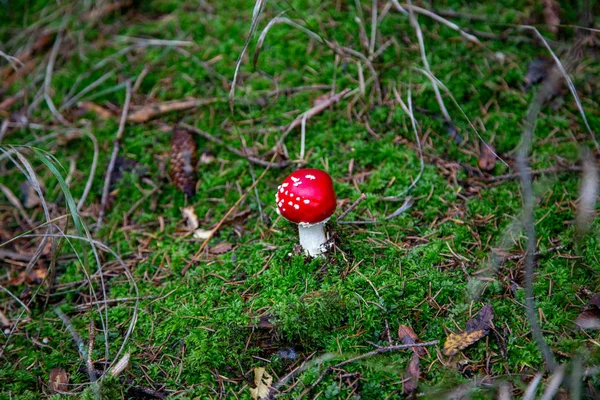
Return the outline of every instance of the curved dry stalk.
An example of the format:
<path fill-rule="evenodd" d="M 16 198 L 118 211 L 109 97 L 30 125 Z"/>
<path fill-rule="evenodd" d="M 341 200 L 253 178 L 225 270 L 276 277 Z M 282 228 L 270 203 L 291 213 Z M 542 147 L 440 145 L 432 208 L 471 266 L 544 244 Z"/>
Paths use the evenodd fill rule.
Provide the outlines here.
<path fill-rule="evenodd" d="M 467 40 L 472 42 L 478 45 L 482 45 L 482 44 L 477 37 L 473 35 L 466 32 L 456 24 L 440 16 L 429 10 L 410 4 L 406 4 L 400 5 L 397 0 L 391 0 L 391 2 L 397 10 L 403 13 L 408 14 L 410 13 L 405 9 L 407 8 L 411 11 L 428 17 L 448 27 L 453 30 L 457 31 L 461 36 Z"/>
<path fill-rule="evenodd" d="M 429 72 L 420 68 L 413 67 L 414 70 L 419 72 L 425 75 L 430 79 L 436 82 L 437 85 L 444 90 L 446 94 L 447 94 L 466 120 L 471 128 L 475 133 L 478 138 L 487 146 L 489 151 L 501 162 L 508 168 L 510 169 L 509 164 L 496 153 L 494 149 L 490 147 L 480 134 L 479 132 L 465 112 L 453 95 L 449 89 L 439 80 L 435 76 Z"/>
<path fill-rule="evenodd" d="M 56 38 L 52 49 L 50 55 L 46 70 L 44 82 L 43 87 L 44 98 L 50 110 L 57 120 L 63 124 L 69 126 L 71 125 L 70 122 L 65 119 L 56 108 L 53 102 L 50 94 L 52 77 L 55 63 L 62 41 L 63 37 L 63 33 L 60 31 Z"/>
<path fill-rule="evenodd" d="M 96 231 L 101 227 L 108 198 L 111 181 L 111 177 L 119 150 L 120 142 L 122 138 L 127 120 L 127 118 L 131 97 L 131 81 L 127 80 L 126 83 L 126 96 L 118 129 L 117 134 L 113 142 L 113 149 L 107 170 L 107 171 L 103 188 L 100 209 L 98 215 L 98 220 L 96 226 Z"/>
<path fill-rule="evenodd" d="M 238 58 L 235 69 L 231 87 L 229 95 L 229 102 L 231 113 L 233 114 L 234 106 L 235 88 L 236 90 L 237 79 L 242 61 L 244 55 L 248 47 L 253 34 L 257 28 L 258 24 L 259 17 L 265 4 L 266 4 L 266 0 L 256 0 L 253 12 L 252 20 L 250 29 L 246 40 Z"/>
<path fill-rule="evenodd" d="M 597 151 L 600 152 L 600 145 L 597 140 L 596 137 L 589 124 L 584 110 L 582 104 L 578 95 L 575 87 L 572 81 L 565 68 L 550 46 L 548 42 L 534 26 L 525 25 L 520 28 L 533 30 L 537 36 L 542 42 L 548 51 L 551 55 L 557 66 L 559 70 L 565 79 L 571 93 L 575 100 L 578 109 L 586 127 L 586 128 L 590 134 Z"/>

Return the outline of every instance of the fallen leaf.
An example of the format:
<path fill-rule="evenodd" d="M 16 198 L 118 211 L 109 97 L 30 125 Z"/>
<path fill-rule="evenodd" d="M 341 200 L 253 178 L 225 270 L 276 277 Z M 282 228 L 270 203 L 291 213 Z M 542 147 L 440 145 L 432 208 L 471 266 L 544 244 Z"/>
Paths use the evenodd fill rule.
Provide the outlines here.
<path fill-rule="evenodd" d="M 214 232 L 214 230 L 208 230 L 200 229 L 196 229 L 194 232 L 193 237 L 200 240 L 204 240 L 209 239 L 213 236 Z"/>
<path fill-rule="evenodd" d="M 46 268 L 41 268 L 37 269 L 32 269 L 27 276 L 25 271 L 21 271 L 18 275 L 13 277 L 6 282 L 7 285 L 12 286 L 18 286 L 26 282 L 28 284 L 40 284 L 46 277 L 48 272 Z"/>
<path fill-rule="evenodd" d="M 266 329 L 268 330 L 273 328 L 274 326 L 272 322 L 269 320 L 273 319 L 273 316 L 268 314 L 264 314 L 259 317 L 259 319 L 258 323 L 249 322 L 248 326 L 249 328 Z"/>
<path fill-rule="evenodd" d="M 64 369 L 60 368 L 55 368 L 50 371 L 49 377 L 49 387 L 51 391 L 58 392 L 67 392 L 68 390 L 69 377 Z"/>
<path fill-rule="evenodd" d="M 0 310 L 0 328 L 4 329 L 5 328 L 10 327 L 10 325 L 11 325 L 9 320 L 4 313 Z"/>
<path fill-rule="evenodd" d="M 6 282 L 6 285 L 11 286 L 18 286 L 24 283 L 25 281 L 25 271 L 21 271 L 18 275 L 13 277 Z"/>
<path fill-rule="evenodd" d="M 600 329 L 600 294 L 595 294 L 591 299 L 586 305 L 584 309 L 578 316 L 575 321 L 578 326 L 583 329 Z"/>
<path fill-rule="evenodd" d="M 201 155 L 200 156 L 200 160 L 199 160 L 201 164 L 209 164 L 215 161 L 216 160 L 215 156 L 212 152 L 208 151 L 203 151 Z"/>
<path fill-rule="evenodd" d="M 223 254 L 230 251 L 233 247 L 230 243 L 224 242 L 222 242 L 210 248 L 209 252 L 213 254 Z"/>
<path fill-rule="evenodd" d="M 32 269 L 27 276 L 25 280 L 27 284 L 40 284 L 46 277 L 48 273 L 47 269 L 45 268 L 40 268 L 36 269 Z"/>
<path fill-rule="evenodd" d="M 78 103 L 78 107 L 81 111 L 86 112 L 90 112 L 97 115 L 100 119 L 110 119 L 113 115 L 111 111 L 99 105 L 89 101 Z"/>
<path fill-rule="evenodd" d="M 192 135 L 186 129 L 175 128 L 171 140 L 171 175 L 175 186 L 189 197 L 192 197 L 195 193 L 195 189 L 197 181 L 195 166 L 196 166 L 196 143 Z"/>
<path fill-rule="evenodd" d="M 250 388 L 250 394 L 253 400 L 263 400 L 268 398 L 271 389 L 271 385 L 274 379 L 266 372 L 265 368 L 259 367 L 254 367 L 254 380 L 255 388 Z"/>
<path fill-rule="evenodd" d="M 400 325 L 398 331 L 398 336 L 404 345 L 419 343 L 420 340 L 412 328 L 408 326 L 404 325 Z M 425 353 L 425 349 L 422 347 L 412 347 L 413 352 L 422 357 Z"/>
<path fill-rule="evenodd" d="M 480 153 L 478 163 L 479 168 L 484 171 L 490 171 L 494 169 L 496 161 L 496 157 L 495 150 L 491 145 L 481 140 L 480 145 Z"/>
<path fill-rule="evenodd" d="M 448 356 L 452 356 L 456 354 L 461 350 L 473 344 L 488 334 L 493 316 L 493 311 L 491 306 L 488 302 L 480 311 L 475 318 L 472 319 L 467 322 L 465 330 L 457 334 L 452 333 L 448 336 L 444 345 L 444 354 Z"/>
<path fill-rule="evenodd" d="M 182 214 L 184 219 L 186 223 L 187 229 L 189 231 L 193 231 L 197 230 L 199 226 L 198 219 L 195 213 L 194 207 L 193 206 L 189 206 L 182 209 Z"/>
<path fill-rule="evenodd" d="M 409 394 L 413 392 L 417 389 L 418 383 L 419 377 L 420 379 L 419 357 L 415 351 L 412 357 L 410 362 L 403 377 L 403 394 Z"/>

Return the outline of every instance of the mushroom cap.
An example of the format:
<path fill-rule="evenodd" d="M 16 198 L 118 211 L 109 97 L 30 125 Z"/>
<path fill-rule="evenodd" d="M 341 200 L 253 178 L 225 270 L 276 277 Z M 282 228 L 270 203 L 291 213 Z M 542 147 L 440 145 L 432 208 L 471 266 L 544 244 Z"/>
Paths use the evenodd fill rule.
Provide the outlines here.
<path fill-rule="evenodd" d="M 290 221 L 301 224 L 316 224 L 327 220 L 334 212 L 336 208 L 336 197 L 331 177 L 327 172 L 317 169 L 300 169 L 289 175 L 278 188 L 276 195 L 277 209 L 282 216 Z"/>

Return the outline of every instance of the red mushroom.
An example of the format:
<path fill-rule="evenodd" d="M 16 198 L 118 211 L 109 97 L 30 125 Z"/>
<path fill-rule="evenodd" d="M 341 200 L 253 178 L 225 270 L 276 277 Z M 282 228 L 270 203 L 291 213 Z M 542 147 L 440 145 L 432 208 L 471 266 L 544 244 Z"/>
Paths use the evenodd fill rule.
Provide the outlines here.
<path fill-rule="evenodd" d="M 325 224 L 336 209 L 336 197 L 331 177 L 324 171 L 317 169 L 300 169 L 288 176 L 278 188 L 276 195 L 277 210 L 285 219 L 298 224 L 300 244 L 310 256 L 317 256 L 325 252 L 327 239 L 324 229 Z"/>

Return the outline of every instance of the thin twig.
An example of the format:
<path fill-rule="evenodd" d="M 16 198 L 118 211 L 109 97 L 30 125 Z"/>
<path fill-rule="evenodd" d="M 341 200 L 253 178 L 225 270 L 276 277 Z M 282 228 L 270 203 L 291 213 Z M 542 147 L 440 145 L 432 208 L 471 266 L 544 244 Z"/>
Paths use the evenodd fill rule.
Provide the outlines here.
<path fill-rule="evenodd" d="M 116 160 L 119 150 L 120 142 L 124 133 L 131 97 L 131 83 L 128 79 L 126 83 L 126 94 L 125 103 L 123 107 L 122 114 L 117 134 L 115 139 L 113 142 L 113 149 L 106 175 L 102 195 L 101 202 L 96 229 L 97 230 L 101 227 L 109 194 L 112 173 L 115 166 Z"/>
<path fill-rule="evenodd" d="M 339 222 L 353 210 L 363 201 L 367 198 L 366 194 L 362 193 L 358 199 L 348 207 L 349 208 L 342 213 L 342 214 L 337 217 L 336 222 Z"/>

